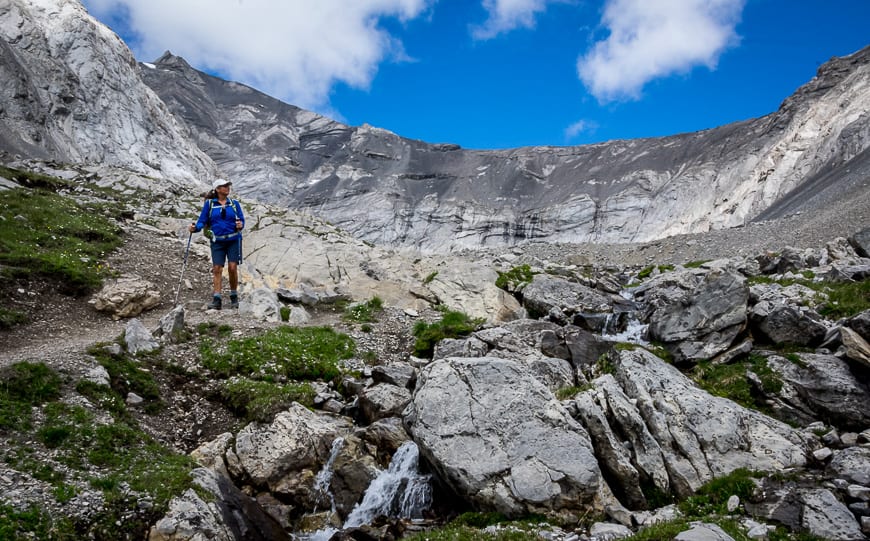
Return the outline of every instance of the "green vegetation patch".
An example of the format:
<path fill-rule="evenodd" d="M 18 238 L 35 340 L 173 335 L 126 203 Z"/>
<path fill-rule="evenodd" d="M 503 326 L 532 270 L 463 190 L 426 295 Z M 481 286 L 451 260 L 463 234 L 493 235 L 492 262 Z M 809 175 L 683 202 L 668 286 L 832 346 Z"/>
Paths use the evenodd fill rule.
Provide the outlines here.
<path fill-rule="evenodd" d="M 347 308 L 344 313 L 343 318 L 347 321 L 362 323 L 372 323 L 377 322 L 377 315 L 383 311 L 383 300 L 376 296 L 371 299 L 362 303 L 353 305 Z"/>
<path fill-rule="evenodd" d="M 0 199 L 0 261 L 4 278 L 27 278 L 41 276 L 56 282 L 59 290 L 67 294 L 80 295 L 99 287 L 108 272 L 102 261 L 108 253 L 121 243 L 120 230 L 106 215 L 113 212 L 109 206 L 93 204 L 80 204 L 74 199 L 39 189 L 15 189 L 6 191 Z"/>
<path fill-rule="evenodd" d="M 309 407 L 313 406 L 315 391 L 309 383 L 293 384 L 279 384 L 267 381 L 261 381 L 244 378 L 232 378 L 222 384 L 220 393 L 230 409 L 247 420 L 266 422 L 270 420 L 275 414 L 288 408 L 293 401 Z"/>
<path fill-rule="evenodd" d="M 709 515 L 724 515 L 728 514 L 726 506 L 730 496 L 735 495 L 739 497 L 742 502 L 750 499 L 756 485 L 752 478 L 758 478 L 764 475 L 744 468 L 739 468 L 725 476 L 714 479 L 699 488 L 695 493 L 678 504 L 679 510 L 689 517 L 696 518 L 705 517 Z"/>
<path fill-rule="evenodd" d="M 56 400 L 59 396 L 62 382 L 60 376 L 43 363 L 20 362 L 0 369 L 0 432 L 12 430 L 25 430 L 31 427 L 31 412 L 33 407 L 41 405 L 46 402 Z"/>
<path fill-rule="evenodd" d="M 532 281 L 534 274 L 528 264 L 513 267 L 510 271 L 504 272 L 497 271 L 498 277 L 495 283 L 496 286 L 506 291 L 513 292 Z"/>
<path fill-rule="evenodd" d="M 162 403 L 158 385 L 151 371 L 145 368 L 142 361 L 131 359 L 122 349 L 120 353 L 114 353 L 107 348 L 105 343 L 98 343 L 88 349 L 88 353 L 95 357 L 100 364 L 106 369 L 109 374 L 112 389 L 122 397 L 126 397 L 128 393 L 132 392 L 144 399 L 146 411 L 155 412 L 162 407 Z"/>
<path fill-rule="evenodd" d="M 775 280 L 768 276 L 757 276 L 747 279 L 748 285 L 761 284 L 771 284 L 775 283 L 785 287 L 796 284 L 804 286 L 818 293 L 814 301 L 818 306 L 817 310 L 821 315 L 834 319 L 854 316 L 870 308 L 870 279 L 859 281 L 840 282 L 828 281 L 816 281 L 810 278 L 813 272 L 809 271 L 802 274 L 806 278 L 787 278 Z"/>
<path fill-rule="evenodd" d="M 103 491 L 105 505 L 88 523 L 76 524 L 63 516 L 51 516 L 35 508 L 20 510 L 0 506 L 0 539 L 123 539 L 144 538 L 152 524 L 166 513 L 170 499 L 192 486 L 190 471 L 196 466 L 190 457 L 171 452 L 142 431 L 125 409 L 118 393 L 107 386 L 81 381 L 75 388 L 83 392 L 99 410 L 112 413 L 109 420 L 82 406 L 59 401 L 62 382 L 61 377 L 43 363 L 22 362 L 0 369 L 0 417 L 7 444 L 0 453 L 4 463 L 51 485 L 54 497 L 61 503 L 73 498 L 85 483 Z M 138 503 L 144 497 L 154 505 L 150 509 L 139 508 Z M 30 415 L 33 409 L 40 410 L 40 415 Z"/>
<path fill-rule="evenodd" d="M 745 407 L 765 412 L 769 409 L 763 402 L 760 397 L 753 393 L 747 373 L 751 372 L 758 376 L 765 394 L 776 394 L 780 392 L 783 384 L 781 379 L 774 370 L 769 367 L 765 356 L 754 354 L 744 361 L 730 364 L 716 365 L 706 362 L 699 363 L 691 374 L 692 379 L 705 390 L 711 394 L 730 399 Z"/>
<path fill-rule="evenodd" d="M 242 339 L 233 339 L 223 342 L 205 338 L 200 342 L 200 353 L 203 364 L 216 375 L 223 378 L 239 375 L 256 379 L 265 379 L 277 376 L 283 376 L 293 380 L 335 380 L 341 374 L 338 361 L 354 357 L 355 343 L 351 338 L 328 327 L 280 327 L 256 336 Z"/>
<path fill-rule="evenodd" d="M 430 358 L 433 356 L 435 345 L 441 340 L 448 338 L 457 338 L 469 335 L 485 320 L 472 318 L 461 312 L 447 310 L 441 319 L 433 323 L 419 322 L 413 327 L 413 334 L 416 338 L 414 349 L 414 356 Z"/>

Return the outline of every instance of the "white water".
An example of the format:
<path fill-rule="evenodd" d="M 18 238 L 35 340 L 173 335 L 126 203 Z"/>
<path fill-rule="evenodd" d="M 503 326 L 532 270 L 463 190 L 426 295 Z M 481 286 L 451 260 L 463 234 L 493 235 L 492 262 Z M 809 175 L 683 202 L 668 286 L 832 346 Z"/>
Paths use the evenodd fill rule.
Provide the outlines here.
<path fill-rule="evenodd" d="M 343 525 L 345 529 L 369 523 L 379 515 L 402 518 L 421 518 L 423 513 L 432 503 L 431 475 L 422 475 L 418 472 L 419 460 L 419 452 L 417 446 L 411 440 L 403 444 L 395 453 L 387 470 L 381 472 L 371 483 L 365 493 L 362 502 L 356 505 Z M 315 489 L 328 491 L 332 473 L 332 464 L 343 442 L 338 443 L 334 442 L 330 459 L 315 479 Z M 328 541 L 338 530 L 328 527 L 301 538 L 307 541 Z M 327 492 L 332 503 L 334 512 L 334 500 L 331 493 Z"/>
<path fill-rule="evenodd" d="M 419 452 L 415 442 L 407 441 L 395 453 L 388 469 L 380 473 L 367 489 L 362 501 L 355 506 L 344 524 L 344 528 L 359 526 L 370 522 L 379 515 L 403 518 L 421 518 L 423 513 L 432 503 L 431 475 L 422 475 L 418 472 Z"/>
<path fill-rule="evenodd" d="M 644 338 L 647 334 L 648 324 L 642 324 L 637 318 L 634 312 L 628 312 L 627 315 L 626 327 L 623 331 L 615 333 L 610 333 L 608 326 L 611 322 L 609 317 L 602 333 L 602 337 L 614 341 L 632 343 L 644 346 L 650 346 L 649 342 Z M 624 298 L 630 301 L 634 302 L 634 296 L 631 291 L 623 289 L 619 294 Z"/>
<path fill-rule="evenodd" d="M 335 460 L 344 443 L 344 439 L 338 436 L 332 443 L 330 455 L 324 466 L 318 473 L 315 478 L 313 489 L 316 496 L 315 499 L 314 513 L 316 513 L 323 497 L 328 495 L 331 511 L 335 512 L 334 498 L 331 491 L 329 490 L 333 472 L 332 468 Z"/>

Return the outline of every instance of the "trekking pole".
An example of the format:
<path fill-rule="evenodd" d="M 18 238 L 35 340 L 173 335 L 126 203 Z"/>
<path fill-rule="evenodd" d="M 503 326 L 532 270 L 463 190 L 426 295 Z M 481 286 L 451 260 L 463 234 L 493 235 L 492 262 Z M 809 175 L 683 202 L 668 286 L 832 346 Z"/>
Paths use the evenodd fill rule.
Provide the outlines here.
<path fill-rule="evenodd" d="M 180 289 L 182 284 L 183 276 L 187 261 L 193 232 L 190 232 L 185 251 L 183 260 L 183 264 L 179 281 L 178 287 L 177 289 L 173 306 L 177 306 L 178 298 L 180 293 Z"/>

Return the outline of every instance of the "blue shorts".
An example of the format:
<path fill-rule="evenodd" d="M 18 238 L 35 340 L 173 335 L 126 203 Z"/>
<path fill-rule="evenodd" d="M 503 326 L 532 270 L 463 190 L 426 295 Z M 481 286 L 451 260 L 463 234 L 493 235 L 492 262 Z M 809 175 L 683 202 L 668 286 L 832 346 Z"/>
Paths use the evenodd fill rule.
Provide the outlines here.
<path fill-rule="evenodd" d="M 234 239 L 213 241 L 210 245 L 213 265 L 224 266 L 227 261 L 241 263 L 241 236 Z"/>

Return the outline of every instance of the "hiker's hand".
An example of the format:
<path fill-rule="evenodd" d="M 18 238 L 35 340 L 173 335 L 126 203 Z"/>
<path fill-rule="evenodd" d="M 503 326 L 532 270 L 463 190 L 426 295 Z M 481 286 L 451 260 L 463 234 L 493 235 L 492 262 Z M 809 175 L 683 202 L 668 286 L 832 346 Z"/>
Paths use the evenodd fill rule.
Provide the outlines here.
<path fill-rule="evenodd" d="M 240 219 L 236 219 L 236 230 L 241 230 L 243 227 L 242 221 Z"/>
<path fill-rule="evenodd" d="M 190 233 L 192 233 L 196 232 L 196 225 L 192 223 L 191 223 L 188 228 Z"/>

